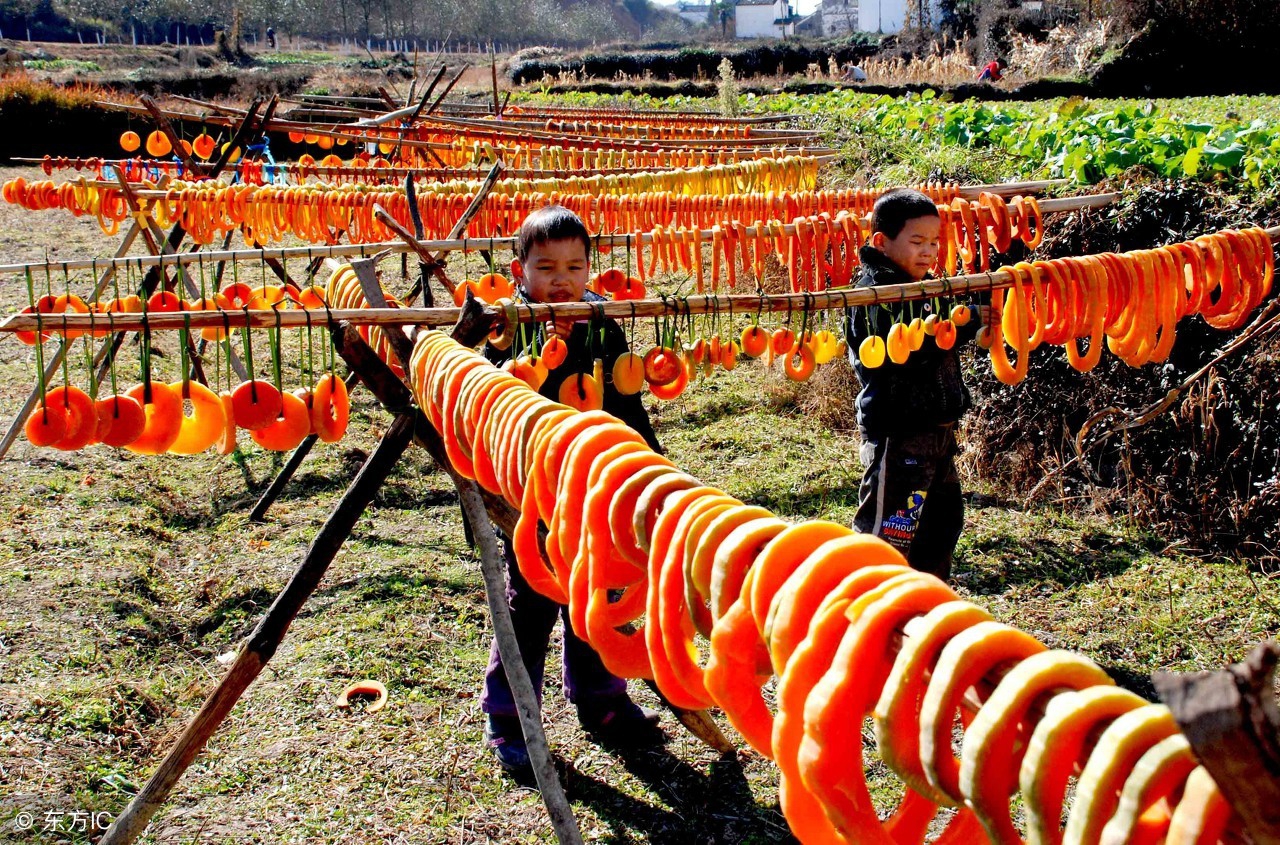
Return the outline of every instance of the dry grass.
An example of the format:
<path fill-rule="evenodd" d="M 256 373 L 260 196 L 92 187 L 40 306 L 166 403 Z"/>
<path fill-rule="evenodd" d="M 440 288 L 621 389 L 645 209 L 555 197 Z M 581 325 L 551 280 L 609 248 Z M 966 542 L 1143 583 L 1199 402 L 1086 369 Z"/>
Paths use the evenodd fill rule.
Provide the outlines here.
<path fill-rule="evenodd" d="M 89 83 L 57 84 L 23 71 L 0 74 L 0 104 L 13 100 L 24 100 L 31 104 L 44 105 L 48 104 L 62 108 L 80 108 L 92 106 L 94 102 L 108 94 L 105 90 Z"/>
<path fill-rule="evenodd" d="M 962 51 L 953 51 L 940 55 L 933 55 L 922 58 L 909 58 L 872 59 L 861 65 L 871 83 L 887 85 L 900 85 L 914 83 L 949 85 L 972 82 L 978 72 L 971 55 Z"/>
<path fill-rule="evenodd" d="M 1112 19 L 1103 17 L 1095 21 L 1072 26 L 1056 26 L 1043 41 L 1038 42 L 1016 33 L 1012 37 L 1012 44 L 1008 58 L 1011 66 L 1020 76 L 1032 79 L 1057 75 L 1082 75 L 1095 66 L 1105 51 L 1114 29 Z"/>

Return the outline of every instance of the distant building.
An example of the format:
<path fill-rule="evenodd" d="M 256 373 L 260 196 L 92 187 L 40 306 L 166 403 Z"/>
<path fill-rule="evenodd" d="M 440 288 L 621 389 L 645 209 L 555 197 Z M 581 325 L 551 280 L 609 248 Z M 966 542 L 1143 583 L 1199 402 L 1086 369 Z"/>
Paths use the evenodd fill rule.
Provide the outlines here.
<path fill-rule="evenodd" d="M 909 0 L 821 0 L 823 34 L 829 37 L 845 35 L 858 31 L 892 34 L 901 31 L 907 24 L 908 13 L 919 6 Z M 918 0 L 926 4 L 926 25 L 936 26 L 940 16 L 939 0 Z"/>
<path fill-rule="evenodd" d="M 859 0 L 823 0 L 820 7 L 822 32 L 825 37 L 837 37 L 847 35 L 859 29 Z"/>
<path fill-rule="evenodd" d="M 681 2 L 676 5 L 676 13 L 685 20 L 694 25 L 700 25 L 707 24 L 711 9 L 711 4 L 702 4 Z"/>
<path fill-rule="evenodd" d="M 735 0 L 735 34 L 738 39 L 757 38 L 781 38 L 794 34 L 794 25 L 798 19 L 787 0 Z"/>
<path fill-rule="evenodd" d="M 816 38 L 825 36 L 822 19 L 822 13 L 819 8 L 811 14 L 800 18 L 795 22 L 794 33 L 800 37 L 814 37 Z"/>

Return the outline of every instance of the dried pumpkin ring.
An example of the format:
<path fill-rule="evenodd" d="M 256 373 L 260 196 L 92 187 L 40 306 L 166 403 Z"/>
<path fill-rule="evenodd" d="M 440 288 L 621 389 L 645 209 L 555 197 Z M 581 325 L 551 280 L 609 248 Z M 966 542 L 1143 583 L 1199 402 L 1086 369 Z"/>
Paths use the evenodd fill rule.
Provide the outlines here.
<path fill-rule="evenodd" d="M 361 680 L 348 685 L 337 697 L 336 706 L 340 708 L 350 708 L 352 705 L 350 700 L 352 696 L 361 695 L 375 696 L 375 701 L 365 708 L 365 713 L 374 713 L 384 708 L 389 699 L 388 691 L 382 682 L 374 680 Z"/>
<path fill-rule="evenodd" d="M 1119 793 L 1125 778 L 1143 754 L 1160 741 L 1177 733 L 1179 729 L 1168 708 L 1163 705 L 1149 704 L 1126 713 L 1115 720 L 1099 737 L 1077 782 L 1076 798 L 1069 814 L 1063 836 L 1064 842 L 1096 842 L 1103 827 L 1119 804 Z"/>

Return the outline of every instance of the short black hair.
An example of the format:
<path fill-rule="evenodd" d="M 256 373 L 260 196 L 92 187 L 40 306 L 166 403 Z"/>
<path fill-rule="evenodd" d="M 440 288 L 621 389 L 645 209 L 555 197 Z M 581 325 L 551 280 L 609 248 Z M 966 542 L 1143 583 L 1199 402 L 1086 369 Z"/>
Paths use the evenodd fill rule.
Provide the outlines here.
<path fill-rule="evenodd" d="M 576 239 L 582 241 L 588 261 L 590 260 L 591 246 L 590 234 L 581 219 L 569 209 L 559 205 L 550 205 L 538 209 L 529 214 L 520 227 L 516 236 L 515 255 L 522 262 L 526 261 L 531 250 L 536 245 L 556 241 Z"/>
<path fill-rule="evenodd" d="M 910 220 L 923 217 L 940 217 L 934 200 L 916 189 L 900 188 L 888 191 L 879 197 L 873 207 L 871 223 L 872 233 L 881 232 L 891 239 L 896 238 L 902 231 Z"/>

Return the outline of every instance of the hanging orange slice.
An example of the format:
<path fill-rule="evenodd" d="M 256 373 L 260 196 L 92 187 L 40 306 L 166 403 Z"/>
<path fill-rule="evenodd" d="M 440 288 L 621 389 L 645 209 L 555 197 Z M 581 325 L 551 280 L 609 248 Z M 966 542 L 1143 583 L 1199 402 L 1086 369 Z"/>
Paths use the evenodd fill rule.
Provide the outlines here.
<path fill-rule="evenodd" d="M 344 380 L 331 373 L 322 376 L 317 382 L 313 392 L 310 413 L 311 425 L 321 441 L 329 443 L 339 441 L 344 434 L 349 420 L 350 405 L 348 391 Z"/>
<path fill-rule="evenodd" d="M 291 393 L 277 393 L 281 401 L 280 417 L 271 421 L 267 426 L 251 431 L 250 438 L 262 448 L 275 451 L 288 451 L 297 447 L 311 430 L 311 417 L 304 401 Z"/>
<path fill-rule="evenodd" d="M 209 449 L 223 436 L 226 424 L 225 412 L 219 396 L 203 384 L 196 382 L 183 383 L 179 381 L 168 385 L 192 404 L 192 415 L 182 417 L 178 437 L 168 449 L 171 454 L 194 455 Z"/>
<path fill-rule="evenodd" d="M 207 160 L 211 158 L 216 148 L 216 144 L 213 138 L 206 133 L 201 133 L 192 143 L 192 150 L 195 155 L 203 160 Z"/>
<path fill-rule="evenodd" d="M 182 395 L 165 383 L 151 382 L 150 387 L 151 401 L 146 403 L 146 384 L 135 385 L 125 394 L 142 404 L 145 415 L 145 425 L 141 434 L 124 448 L 136 453 L 155 455 L 165 453 L 179 436 L 183 417 Z"/>
<path fill-rule="evenodd" d="M 146 417 L 141 404 L 129 396 L 115 394 L 98 400 L 95 404 L 98 420 L 97 438 L 103 444 L 115 447 L 124 447 L 136 440 L 143 432 L 146 422 Z"/>
<path fill-rule="evenodd" d="M 173 149 L 172 145 L 168 137 L 162 131 L 156 130 L 149 134 L 146 140 L 146 152 L 153 157 L 161 157 L 169 155 Z"/>
<path fill-rule="evenodd" d="M 258 379 L 242 382 L 232 393 L 235 423 L 240 427 L 252 431 L 262 429 L 274 423 L 281 414 L 282 406 L 281 394 L 271 383 Z"/>

